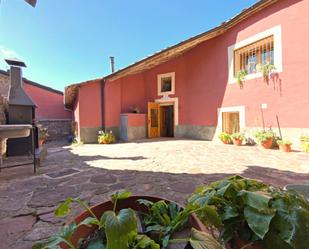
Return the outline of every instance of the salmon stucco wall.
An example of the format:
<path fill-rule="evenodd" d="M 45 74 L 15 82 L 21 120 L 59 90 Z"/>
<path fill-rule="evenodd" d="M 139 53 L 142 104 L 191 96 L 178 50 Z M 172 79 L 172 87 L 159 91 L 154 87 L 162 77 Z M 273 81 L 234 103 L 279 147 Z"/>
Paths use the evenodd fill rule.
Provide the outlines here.
<path fill-rule="evenodd" d="M 80 85 L 78 91 L 78 96 L 75 100 L 74 111 L 74 120 L 76 123 L 77 128 L 78 136 L 82 141 L 87 142 L 96 142 L 97 140 L 98 131 L 102 129 L 102 116 L 101 95 L 101 91 L 100 80 L 96 80 L 89 83 Z"/>
<path fill-rule="evenodd" d="M 39 87 L 35 86 L 31 84 L 24 83 L 23 85 L 25 90 L 27 93 L 36 104 L 37 105 L 36 112 L 36 118 L 39 119 L 72 119 L 72 112 L 64 108 L 63 98 L 63 94 L 58 93 Z"/>

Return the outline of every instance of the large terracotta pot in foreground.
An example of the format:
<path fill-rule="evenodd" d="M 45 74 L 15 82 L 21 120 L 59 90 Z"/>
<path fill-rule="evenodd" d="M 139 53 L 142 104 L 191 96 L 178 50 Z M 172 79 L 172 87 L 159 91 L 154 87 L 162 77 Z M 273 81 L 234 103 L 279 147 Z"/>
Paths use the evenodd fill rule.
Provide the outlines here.
<path fill-rule="evenodd" d="M 143 205 L 138 204 L 137 199 L 145 199 L 154 202 L 156 202 L 164 199 L 156 197 L 144 196 L 132 196 L 124 200 L 117 201 L 117 210 L 126 208 L 130 208 L 136 211 L 147 213 L 147 208 Z M 86 238 L 96 230 L 96 226 L 89 227 L 87 226 L 80 226 L 71 238 L 71 241 L 75 247 L 80 239 Z M 97 217 L 101 217 L 102 214 L 107 211 L 113 209 L 113 203 L 110 201 L 109 201 L 93 206 L 91 209 Z M 194 228 L 201 231 L 207 231 L 205 227 L 201 221 L 193 214 L 189 220 L 189 225 Z M 75 218 L 69 223 L 74 223 L 78 224 L 86 218 L 90 216 L 89 211 L 85 211 Z M 65 245 L 61 243 L 61 248 L 65 249 L 69 248 Z M 171 202 L 166 200 L 164 201 Z"/>

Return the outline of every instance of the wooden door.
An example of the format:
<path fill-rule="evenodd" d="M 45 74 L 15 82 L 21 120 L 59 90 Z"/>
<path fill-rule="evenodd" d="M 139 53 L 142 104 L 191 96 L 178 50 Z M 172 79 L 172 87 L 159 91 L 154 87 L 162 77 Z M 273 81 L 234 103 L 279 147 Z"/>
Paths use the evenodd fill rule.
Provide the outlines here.
<path fill-rule="evenodd" d="M 161 125 L 160 119 L 161 115 L 160 114 L 160 108 L 159 104 L 151 102 L 148 102 L 148 136 L 149 138 L 153 138 L 160 137 L 160 123 Z"/>

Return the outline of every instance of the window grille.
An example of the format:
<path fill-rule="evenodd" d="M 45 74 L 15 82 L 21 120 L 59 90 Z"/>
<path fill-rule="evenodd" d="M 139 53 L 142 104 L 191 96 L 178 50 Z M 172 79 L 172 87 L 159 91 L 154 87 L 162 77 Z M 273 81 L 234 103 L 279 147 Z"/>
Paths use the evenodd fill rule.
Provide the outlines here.
<path fill-rule="evenodd" d="M 236 78 L 239 71 L 246 71 L 247 74 L 251 74 L 256 73 L 259 71 L 258 67 L 267 64 L 274 64 L 274 35 L 267 37 L 251 44 L 245 46 L 234 51 L 234 75 Z"/>

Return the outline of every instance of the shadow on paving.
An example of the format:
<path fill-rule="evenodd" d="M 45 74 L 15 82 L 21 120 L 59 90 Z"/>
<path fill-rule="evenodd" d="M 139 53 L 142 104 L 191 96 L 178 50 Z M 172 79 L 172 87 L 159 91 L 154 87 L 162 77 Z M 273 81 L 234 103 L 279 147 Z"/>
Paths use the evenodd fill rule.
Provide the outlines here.
<path fill-rule="evenodd" d="M 137 195 L 152 195 L 166 198 L 184 204 L 187 198 L 197 186 L 214 181 L 232 175 L 228 173 L 197 174 L 175 173 L 130 170 L 111 170 L 89 166 L 85 161 L 90 160 L 144 160 L 144 156 L 130 157 L 83 156 L 74 155 L 69 148 L 58 149 L 52 148 L 53 152 L 48 155 L 37 175 L 33 175 L 32 167 L 24 167 L 8 169 L 1 172 L 0 177 L 0 239 L 2 248 L 30 248 L 34 242 L 47 237 L 56 232 L 61 226 L 82 210 L 78 208 L 73 210 L 72 215 L 65 220 L 54 218 L 53 212 L 58 203 L 69 197 L 79 197 L 92 205 L 107 200 L 109 195 L 117 190 L 125 188 L 130 190 Z M 287 184 L 308 182 L 309 174 L 302 174 L 289 171 L 284 171 L 257 165 L 247 165 L 247 169 L 242 172 L 242 176 L 258 179 L 279 186 L 283 186 Z M 47 177 L 47 173 L 54 173 L 54 177 Z M 74 172 L 68 175 L 61 172 Z"/>

